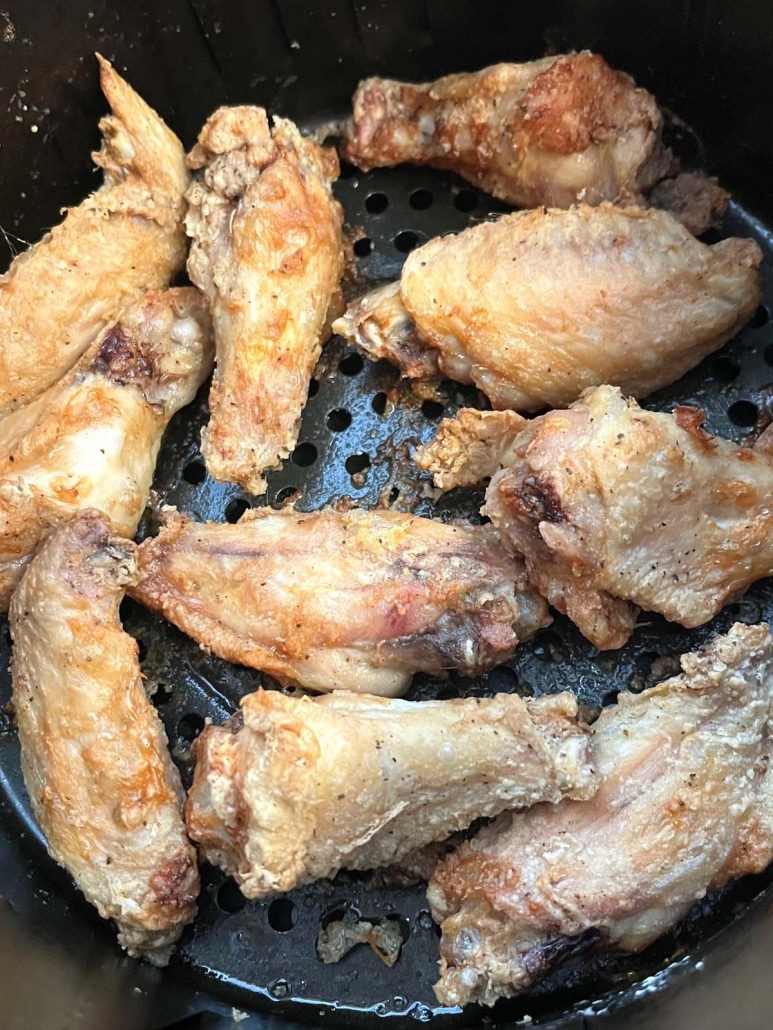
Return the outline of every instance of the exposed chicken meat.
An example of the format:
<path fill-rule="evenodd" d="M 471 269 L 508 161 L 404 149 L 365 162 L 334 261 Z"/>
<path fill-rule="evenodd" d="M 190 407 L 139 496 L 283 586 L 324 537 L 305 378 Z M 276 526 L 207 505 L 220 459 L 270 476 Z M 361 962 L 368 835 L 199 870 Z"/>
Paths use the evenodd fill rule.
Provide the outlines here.
<path fill-rule="evenodd" d="M 339 868 L 368 869 L 384 865 L 470 824 L 474 819 L 543 800 L 591 796 L 596 788 L 585 729 L 576 722 L 577 702 L 567 693 L 526 702 L 516 695 L 501 694 L 493 698 L 416 703 L 337 693 L 316 699 L 287 697 L 276 691 L 260 691 L 243 698 L 240 713 L 223 727 L 207 727 L 194 744 L 198 764 L 186 807 L 186 822 L 191 835 L 203 848 L 207 858 L 234 876 L 246 897 L 260 897 L 334 874 Z"/>
<path fill-rule="evenodd" d="M 372 357 L 396 361 L 404 376 L 423 379 L 444 375 L 463 383 L 473 383 L 487 394 L 494 407 L 527 411 L 570 404 L 585 388 L 610 383 L 639 398 L 671 383 L 732 337 L 748 320 L 758 306 L 760 249 L 752 240 L 726 239 L 710 247 L 698 241 L 667 212 L 601 205 L 597 208 L 579 206 L 567 211 L 551 209 L 515 213 L 430 242 L 409 254 L 399 282 L 354 302 L 333 328 Z"/>
<path fill-rule="evenodd" d="M 526 812 L 505 814 L 438 864 L 427 894 L 442 929 L 440 979 L 435 991 L 442 1005 L 461 1005 L 474 1000 L 486 1004 L 521 992 L 548 970 L 560 952 L 556 941 L 596 928 L 607 942 L 628 950 L 640 950 L 672 926 L 705 891 L 744 873 L 761 871 L 773 858 L 773 835 L 769 818 L 768 729 L 773 695 L 773 644 L 767 626 L 736 626 L 702 651 L 682 657 L 683 674 L 638 695 L 622 694 L 616 707 L 605 709 L 592 729 L 595 761 L 603 783 L 593 799 L 537 806 Z"/>
<path fill-rule="evenodd" d="M 265 492 L 264 471 L 277 467 L 295 445 L 309 381 L 325 335 L 329 333 L 330 315 L 340 309 L 340 279 L 343 271 L 342 210 L 331 194 L 331 182 L 339 175 L 336 154 L 301 136 L 292 122 L 276 117 L 272 131 L 262 107 L 219 108 L 209 119 L 188 159 L 190 167 L 205 169 L 203 178 L 191 185 L 186 229 L 193 242 L 187 267 L 192 281 L 206 294 L 212 310 L 217 352 L 215 376 L 210 395 L 211 422 L 202 433 L 202 451 L 210 474 L 216 479 L 234 481 L 255 495 Z"/>
<path fill-rule="evenodd" d="M 237 525 L 191 522 L 171 510 L 158 537 L 144 541 L 139 550 L 140 580 L 130 591 L 137 600 L 158 611 L 208 649 L 226 659 L 257 668 L 284 682 L 321 690 L 345 689 L 391 697 L 404 691 L 415 671 L 440 672 L 453 668 L 471 676 L 506 659 L 519 642 L 550 622 L 542 597 L 520 588 L 524 570 L 520 559 L 510 559 L 489 527 L 453 526 L 392 511 L 326 511 L 306 514 L 262 509 L 246 513 Z"/>
<path fill-rule="evenodd" d="M 114 113 L 101 120 L 102 149 L 92 157 L 105 171 L 104 185 L 77 207 L 69 209 L 65 220 L 34 246 L 15 259 L 6 275 L 0 277 L 0 417 L 31 400 L 61 377 L 119 312 L 149 289 L 164 288 L 185 263 L 186 240 L 183 225 L 184 193 L 190 181 L 181 144 L 160 118 L 100 56 L 101 87 Z"/>
<path fill-rule="evenodd" d="M 448 75 L 432 83 L 415 85 L 382 79 L 367 79 L 360 84 L 353 98 L 353 115 L 346 128 L 345 158 L 364 169 L 408 162 L 453 170 L 496 197 L 519 206 L 532 207 L 544 204 L 564 208 L 580 200 L 594 205 L 606 200 L 635 200 L 672 168 L 672 157 L 660 140 L 662 118 L 654 98 L 625 74 L 612 70 L 600 56 L 585 51 L 521 64 L 498 64 L 478 72 Z"/>
<path fill-rule="evenodd" d="M 38 398 L 0 421 L 0 610 L 7 610 L 13 588 L 42 538 L 55 526 L 85 508 L 97 508 L 109 515 L 116 533 L 133 537 L 147 502 L 162 434 L 173 414 L 191 401 L 211 370 L 213 354 L 210 320 L 202 296 L 193 288 L 177 288 L 149 294 L 130 308 L 94 342 L 74 368 Z"/>
<path fill-rule="evenodd" d="M 182 817 L 183 792 L 178 773 L 169 756 L 164 729 L 143 688 L 136 642 L 121 629 L 118 612 L 126 584 L 135 576 L 135 544 L 113 535 L 105 515 L 92 511 L 81 513 L 51 535 L 25 572 L 11 606 L 13 700 L 18 721 L 23 775 L 33 810 L 54 859 L 65 867 L 101 916 L 116 921 L 119 942 L 132 956 L 143 956 L 156 965 L 166 965 L 174 942 L 195 914 L 199 883 L 195 852 L 186 837 Z"/>
<path fill-rule="evenodd" d="M 702 411 L 678 406 L 673 415 L 646 411 L 610 386 L 589 392 L 568 410 L 550 412 L 531 422 L 515 442 L 515 463 L 491 479 L 484 508 L 507 545 L 525 558 L 530 583 L 557 608 L 569 615 L 586 637 L 601 649 L 622 646 L 632 631 L 639 606 L 690 628 L 703 624 L 754 581 L 773 573 L 773 550 L 770 545 L 773 522 L 773 461 L 766 455 L 704 433 Z"/>

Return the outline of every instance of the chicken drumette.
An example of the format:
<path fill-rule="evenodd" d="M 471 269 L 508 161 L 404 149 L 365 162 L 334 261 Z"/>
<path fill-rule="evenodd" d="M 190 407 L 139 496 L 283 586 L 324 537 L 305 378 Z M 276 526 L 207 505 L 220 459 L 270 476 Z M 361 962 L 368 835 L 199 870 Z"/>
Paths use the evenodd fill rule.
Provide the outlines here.
<path fill-rule="evenodd" d="M 666 212 L 604 205 L 596 208 L 581 205 L 569 210 L 547 209 L 515 213 L 430 242 L 408 255 L 399 282 L 381 287 L 352 304 L 333 328 L 374 359 L 386 358 L 398 365 L 406 378 L 431 379 L 443 375 L 463 383 L 473 383 L 486 393 L 494 407 L 527 411 L 570 404 L 585 388 L 610 383 L 639 398 L 671 383 L 732 337 L 749 319 L 759 303 L 760 248 L 750 239 L 726 239 L 710 247 L 700 242 Z"/>

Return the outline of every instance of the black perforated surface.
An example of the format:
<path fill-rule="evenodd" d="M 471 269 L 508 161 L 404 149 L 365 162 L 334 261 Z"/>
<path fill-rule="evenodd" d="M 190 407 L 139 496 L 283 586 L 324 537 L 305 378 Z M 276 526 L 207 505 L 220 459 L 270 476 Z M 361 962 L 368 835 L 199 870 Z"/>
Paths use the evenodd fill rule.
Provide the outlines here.
<path fill-rule="evenodd" d="M 314 1022 L 326 1017 L 335 1027 L 389 1013 L 399 1022 L 431 1021 L 436 1025 L 478 1025 L 488 1016 L 474 1009 L 463 1014 L 437 1009 L 431 987 L 436 978 L 437 936 L 422 889 L 386 888 L 376 875 L 342 876 L 297 890 L 282 899 L 246 903 L 235 885 L 217 870 L 205 866 L 199 918 L 184 935 L 174 962 L 190 982 L 241 1008 L 266 1007 Z M 410 459 L 415 446 L 433 435 L 439 419 L 465 404 L 484 403 L 477 391 L 444 382 L 434 396 L 413 394 L 386 363 L 371 364 L 336 339 L 326 347 L 313 379 L 298 446 L 282 470 L 269 475 L 268 496 L 259 501 L 207 477 L 199 451 L 199 429 L 206 416 L 206 391 L 171 424 L 161 451 L 152 507 L 141 530 L 152 533 L 157 506 L 170 502 L 195 518 L 235 521 L 247 507 L 261 502 L 278 506 L 293 499 L 300 510 L 313 510 L 347 497 L 362 506 L 390 506 L 444 519 L 477 517 L 480 494 L 460 490 L 436 502 Z M 476 680 L 416 678 L 409 697 L 426 698 L 517 691 L 527 696 L 572 689 L 589 712 L 613 701 L 619 690 L 639 689 L 673 672 L 675 657 L 740 619 L 749 623 L 773 616 L 773 587 L 763 582 L 705 628 L 689 633 L 656 617 L 646 618 L 625 649 L 600 654 L 563 618 L 519 650 L 513 661 Z M 359 291 L 397 275 L 408 250 L 435 235 L 460 229 L 502 208 L 451 175 L 410 168 L 362 174 L 346 166 L 336 189 L 350 224 L 362 232 L 356 246 Z M 126 627 L 141 643 L 142 661 L 184 779 L 190 780 L 190 744 L 208 718 L 219 723 L 235 709 L 241 696 L 265 681 L 259 674 L 210 657 L 172 627 L 127 601 L 122 609 Z M 697 942 L 740 913 L 772 877 L 749 879 L 696 906 L 680 928 L 637 957 L 600 953 L 574 958 L 530 995 L 497 1010 L 498 1018 L 553 1017 L 574 1006 L 625 988 L 685 957 Z M 703 406 L 710 431 L 741 441 L 773 415 L 773 328 L 764 307 L 738 338 L 680 382 L 647 401 L 648 406 L 666 409 L 675 401 Z M 48 859 L 29 812 L 18 769 L 18 745 L 10 718 L 0 723 L 0 789 L 5 815 L 21 832 L 38 869 L 48 869 L 52 890 L 107 940 L 111 934 Z M 400 920 L 405 942 L 398 963 L 390 970 L 368 949 L 361 946 L 335 966 L 324 965 L 316 954 L 316 937 L 327 920 L 356 917 Z M 723 234 L 754 235 L 767 255 L 762 271 L 764 294 L 773 305 L 769 234 L 739 207 L 732 208 Z M 2 673 L 0 705 L 10 696 L 9 677 Z M 0 665 L 7 666 L 7 633 L 2 634 Z"/>

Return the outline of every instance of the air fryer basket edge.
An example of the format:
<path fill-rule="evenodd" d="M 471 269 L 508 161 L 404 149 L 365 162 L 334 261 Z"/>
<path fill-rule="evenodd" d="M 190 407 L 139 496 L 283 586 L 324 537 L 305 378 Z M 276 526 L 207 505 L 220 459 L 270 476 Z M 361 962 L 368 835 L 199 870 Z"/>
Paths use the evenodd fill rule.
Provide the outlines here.
<path fill-rule="evenodd" d="M 727 12 L 719 3 L 652 3 L 624 13 L 613 3 L 489 4 L 482 10 L 460 2 L 381 5 L 373 2 L 316 4 L 312 10 L 297 2 L 220 5 L 206 0 L 112 7 L 78 0 L 66 9 L 37 0 L 27 6 L 12 1 L 0 15 L 0 125 L 0 225 L 10 234 L 33 240 L 56 219 L 61 204 L 76 201 L 95 182 L 84 156 L 96 142 L 95 124 L 102 107 L 89 54 L 97 48 L 128 71 L 132 82 L 190 144 L 203 118 L 220 102 L 255 101 L 303 122 L 342 110 L 358 77 L 372 71 L 423 79 L 444 71 L 475 67 L 501 59 L 526 59 L 546 51 L 589 46 L 632 74 L 694 128 L 705 147 L 707 164 L 751 209 L 771 220 L 764 190 L 773 166 L 770 101 L 754 88 L 771 69 L 771 13 L 762 3 Z M 53 996 L 54 973 L 80 985 L 80 994 L 61 993 L 62 1006 L 90 994 L 111 1002 L 111 1007 L 82 1014 L 80 1026 L 166 1026 L 202 1010 L 230 1017 L 230 1005 L 206 998 L 177 971 L 161 974 L 116 956 L 109 934 L 77 925 L 85 903 L 66 891 L 66 877 L 45 881 L 35 862 L 35 842 L 20 841 L 14 814 L 0 811 L 2 894 L 22 918 L 0 908 L 0 952 L 14 959 L 6 968 Z M 706 954 L 686 962 L 657 994 L 642 986 L 625 993 L 605 1012 L 588 1009 L 551 1024 L 556 1027 L 600 1024 L 666 1028 L 683 1025 L 686 1017 L 705 1026 L 761 1027 L 768 1019 L 763 959 L 773 936 L 766 895 L 739 921 L 706 945 Z M 242 1026 L 300 1026 L 293 1009 Z M 13 1014 L 12 974 L 4 978 Z"/>

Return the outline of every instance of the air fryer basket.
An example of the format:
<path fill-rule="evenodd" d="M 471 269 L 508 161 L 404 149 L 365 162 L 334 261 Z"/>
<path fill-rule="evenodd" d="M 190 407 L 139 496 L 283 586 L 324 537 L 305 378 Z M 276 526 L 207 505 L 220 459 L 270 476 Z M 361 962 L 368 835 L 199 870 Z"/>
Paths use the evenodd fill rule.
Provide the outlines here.
<path fill-rule="evenodd" d="M 754 88 L 773 67 L 768 6 L 750 4 L 731 13 L 712 3 L 653 2 L 631 11 L 609 2 L 531 4 L 342 0 L 309 8 L 296 0 L 219 4 L 207 0 L 114 6 L 76 1 L 66 7 L 35 0 L 0 11 L 0 219 L 11 252 L 56 220 L 59 206 L 77 201 L 95 182 L 86 160 L 102 108 L 91 51 L 105 52 L 190 145 L 206 115 L 219 103 L 251 101 L 296 119 L 307 130 L 343 116 L 358 77 L 375 73 L 424 79 L 445 72 L 587 45 L 630 72 L 679 118 L 670 119 L 670 140 L 688 164 L 717 173 L 736 196 L 721 233 L 754 236 L 763 248 L 763 306 L 739 337 L 678 383 L 647 400 L 646 405 L 668 410 L 675 400 L 705 408 L 709 430 L 742 442 L 773 416 L 773 270 L 764 185 L 771 181 L 770 101 Z M 244 1027 L 372 1026 L 388 1015 L 390 1026 L 520 1025 L 677 1027 L 686 1020 L 706 1026 L 760 1027 L 768 1022 L 765 952 L 773 932 L 769 912 L 773 873 L 744 879 L 696 905 L 679 927 L 637 957 L 596 950 L 588 939 L 531 994 L 490 1011 L 438 1009 L 431 989 L 437 973 L 437 935 L 422 888 L 385 887 L 378 875 L 341 875 L 273 900 L 246 903 L 232 880 L 205 866 L 199 917 L 180 942 L 178 956 L 164 973 L 119 956 L 112 933 L 48 857 L 23 793 L 13 721 L 4 714 L 0 720 L 0 941 L 4 972 L 0 994 L 12 1027 L 186 1027 L 232 1025 L 234 1010 L 255 1012 Z M 198 445 L 207 391 L 173 421 L 162 445 L 152 503 L 140 532 L 151 533 L 158 505 L 169 502 L 197 518 L 234 521 L 255 502 L 313 510 L 342 498 L 445 518 L 476 517 L 481 495 L 463 490 L 436 501 L 409 457 L 416 444 L 432 437 L 440 417 L 482 399 L 475 391 L 447 382 L 428 400 L 403 387 L 389 364 L 370 364 L 335 338 L 326 348 L 314 376 L 297 448 L 260 502 L 207 477 Z M 773 583 L 760 583 L 706 627 L 689 633 L 653 616 L 620 652 L 599 653 L 563 617 L 520 649 L 512 661 L 477 680 L 416 678 L 409 697 L 428 698 L 516 691 L 529 696 L 570 688 L 591 713 L 627 689 L 639 690 L 673 672 L 680 654 L 739 620 L 753 622 L 773 617 Z M 357 291 L 395 276 L 413 246 L 506 209 L 452 175 L 409 167 L 363 174 L 345 164 L 335 190 L 356 233 Z M 190 744 L 208 718 L 220 723 L 263 677 L 207 655 L 172 627 L 127 601 L 122 610 L 125 626 L 140 640 L 143 665 L 186 783 L 191 773 Z M 365 946 L 329 967 L 316 956 L 316 937 L 327 921 L 358 916 L 398 921 L 404 942 L 399 960 L 390 970 Z M 7 626 L 2 623 L 0 706 L 10 697 Z"/>

